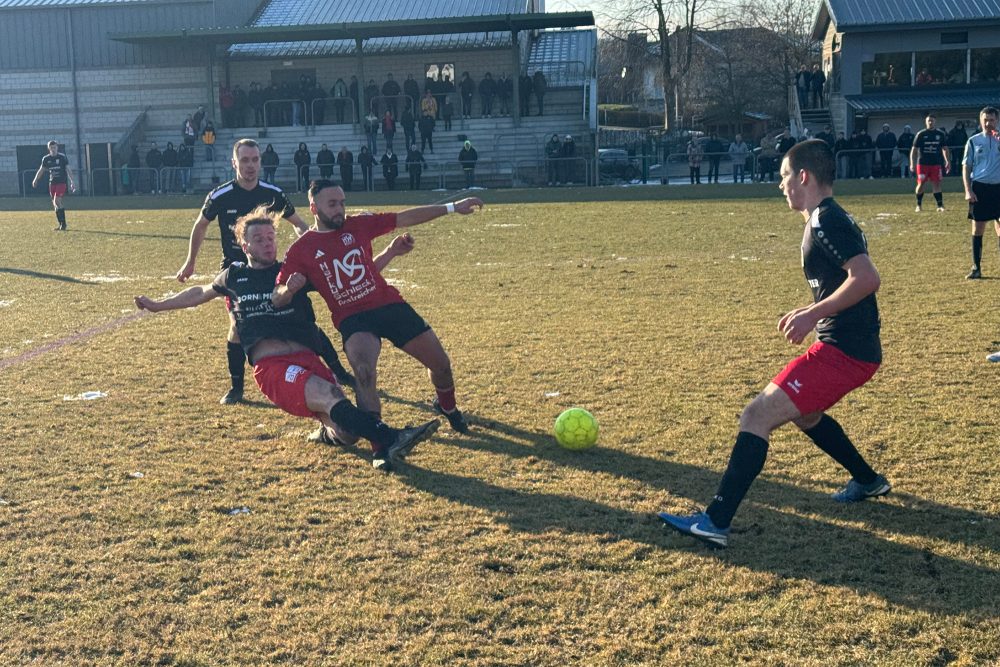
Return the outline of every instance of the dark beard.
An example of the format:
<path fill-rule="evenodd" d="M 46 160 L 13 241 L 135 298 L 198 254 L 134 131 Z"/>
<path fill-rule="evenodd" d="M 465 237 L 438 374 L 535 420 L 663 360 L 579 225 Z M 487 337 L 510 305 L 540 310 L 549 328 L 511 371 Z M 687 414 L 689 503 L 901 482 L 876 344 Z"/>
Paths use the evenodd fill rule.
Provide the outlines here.
<path fill-rule="evenodd" d="M 341 228 L 343 225 L 344 221 L 342 220 L 335 224 L 333 220 L 324 216 L 322 213 L 316 212 L 316 218 L 320 229 L 335 230 Z"/>

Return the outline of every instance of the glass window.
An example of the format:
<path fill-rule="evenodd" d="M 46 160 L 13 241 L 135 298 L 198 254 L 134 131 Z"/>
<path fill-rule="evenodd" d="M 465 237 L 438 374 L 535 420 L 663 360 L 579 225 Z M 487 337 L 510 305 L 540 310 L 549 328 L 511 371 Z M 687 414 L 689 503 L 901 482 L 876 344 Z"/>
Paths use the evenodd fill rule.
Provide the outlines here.
<path fill-rule="evenodd" d="M 877 54 L 872 62 L 862 64 L 862 84 L 864 89 L 888 87 L 908 87 L 911 83 L 910 69 L 911 65 L 911 52 L 906 52 Z"/>
<path fill-rule="evenodd" d="M 431 64 L 426 66 L 425 75 L 427 79 L 437 81 L 447 78 L 449 82 L 455 82 L 455 66 L 451 63 L 445 63 L 443 64 Z"/>
<path fill-rule="evenodd" d="M 971 82 L 976 83 L 995 82 L 1000 80 L 1000 49 L 996 48 L 990 49 L 972 49 L 971 54 Z"/>
<path fill-rule="evenodd" d="M 916 86 L 959 84 L 966 84 L 966 50 L 953 50 L 922 52 L 916 52 Z"/>

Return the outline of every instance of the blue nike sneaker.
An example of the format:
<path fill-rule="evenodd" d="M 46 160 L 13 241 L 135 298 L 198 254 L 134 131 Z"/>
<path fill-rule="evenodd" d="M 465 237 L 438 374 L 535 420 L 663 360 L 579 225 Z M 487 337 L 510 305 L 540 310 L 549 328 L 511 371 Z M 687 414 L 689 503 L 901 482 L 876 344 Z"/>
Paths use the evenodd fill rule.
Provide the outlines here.
<path fill-rule="evenodd" d="M 844 503 L 853 503 L 862 501 L 869 498 L 881 496 L 888 494 L 891 490 L 891 486 L 884 476 L 878 475 L 874 481 L 866 486 L 853 479 L 851 479 L 844 488 L 831 495 L 832 499 L 837 502 Z"/>
<path fill-rule="evenodd" d="M 705 512 L 700 512 L 689 516 L 680 516 L 667 513 L 658 513 L 659 518 L 679 533 L 690 536 L 704 543 L 708 546 L 715 549 L 727 548 L 730 528 L 717 528 Z"/>

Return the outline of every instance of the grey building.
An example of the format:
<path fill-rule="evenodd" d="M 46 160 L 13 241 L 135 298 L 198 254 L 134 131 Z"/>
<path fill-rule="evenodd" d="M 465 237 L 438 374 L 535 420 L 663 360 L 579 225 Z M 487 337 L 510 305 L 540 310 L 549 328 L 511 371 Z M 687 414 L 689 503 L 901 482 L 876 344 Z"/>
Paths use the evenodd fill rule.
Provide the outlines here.
<path fill-rule="evenodd" d="M 871 134 L 887 122 L 896 133 L 906 123 L 919 130 L 926 112 L 937 112 L 938 126 L 948 130 L 958 120 L 974 127 L 980 107 L 1000 104 L 1000 0 L 938 0 L 934 2 L 916 2 L 912 0 L 822 0 L 813 25 L 813 38 L 822 41 L 822 65 L 827 75 L 831 117 L 836 130 L 850 134 L 855 127 L 866 127 Z"/>

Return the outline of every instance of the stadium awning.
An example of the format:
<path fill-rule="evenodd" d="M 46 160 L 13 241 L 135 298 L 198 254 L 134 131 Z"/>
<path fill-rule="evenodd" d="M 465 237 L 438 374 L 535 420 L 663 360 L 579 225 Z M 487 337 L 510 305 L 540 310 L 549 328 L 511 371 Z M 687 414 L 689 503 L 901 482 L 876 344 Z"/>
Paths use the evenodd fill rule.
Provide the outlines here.
<path fill-rule="evenodd" d="M 158 32 L 128 33 L 110 33 L 109 39 L 132 44 L 185 46 L 196 43 L 200 45 L 307 41 L 318 40 L 363 40 L 380 37 L 446 34 L 477 32 L 503 32 L 591 26 L 595 25 L 593 12 L 536 13 L 512 15 L 476 16 L 442 19 L 438 18 L 366 23 L 347 23 L 312 25 L 212 28 L 192 28 Z"/>
<path fill-rule="evenodd" d="M 880 113 L 902 111 L 928 111 L 950 109 L 981 108 L 985 106 L 997 106 L 1000 102 L 1000 88 L 983 88 L 981 89 L 972 89 L 925 92 L 882 93 L 846 96 L 845 100 L 850 107 L 861 113 Z"/>

